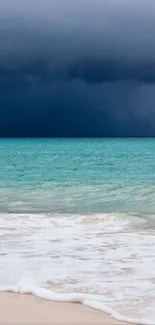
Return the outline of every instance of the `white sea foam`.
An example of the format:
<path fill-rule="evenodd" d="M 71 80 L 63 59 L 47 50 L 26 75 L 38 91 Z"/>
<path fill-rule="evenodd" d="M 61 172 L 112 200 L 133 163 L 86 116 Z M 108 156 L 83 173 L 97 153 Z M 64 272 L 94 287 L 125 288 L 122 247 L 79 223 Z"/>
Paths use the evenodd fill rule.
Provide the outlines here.
<path fill-rule="evenodd" d="M 143 219 L 129 215 L 100 214 L 88 215 L 87 216 L 77 215 L 11 214 L 0 214 L 0 290 L 24 293 L 31 293 L 41 298 L 46 299 L 60 301 L 75 301 L 96 309 L 106 312 L 117 319 L 142 324 L 152 324 L 154 320 L 155 314 L 154 310 L 155 306 L 155 278 L 154 274 L 155 266 L 155 232 Z"/>
<path fill-rule="evenodd" d="M 23 285 L 19 284 L 19 285 L 7 287 L 8 286 L 0 286 L 0 291 L 3 292 L 9 292 L 27 294 L 31 294 L 42 299 L 49 300 L 57 302 L 64 302 L 79 303 L 96 310 L 106 313 L 117 320 L 122 321 L 129 322 L 135 324 L 148 325 L 152 325 L 152 321 L 151 321 L 144 319 L 140 320 L 135 318 L 131 318 L 123 316 L 111 308 L 105 305 L 100 296 L 100 299 L 98 296 L 86 294 L 73 293 L 67 294 L 55 293 L 49 290 L 43 288 L 35 287 L 27 287 Z"/>

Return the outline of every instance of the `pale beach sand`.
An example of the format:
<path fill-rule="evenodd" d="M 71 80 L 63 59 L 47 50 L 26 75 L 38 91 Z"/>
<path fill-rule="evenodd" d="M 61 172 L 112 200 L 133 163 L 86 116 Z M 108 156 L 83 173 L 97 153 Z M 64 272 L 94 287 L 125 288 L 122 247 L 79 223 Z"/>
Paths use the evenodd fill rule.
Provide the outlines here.
<path fill-rule="evenodd" d="M 15 325 L 13 324 L 20 325 L 35 325 L 45 325 L 47 324 L 56 325 L 117 325 L 121 324 L 125 325 L 125 323 L 119 322 L 105 314 L 101 312 L 91 309 L 79 304 L 75 303 L 60 303 L 42 300 L 31 295 L 27 295 L 8 293 L 0 293 L 0 325 Z"/>

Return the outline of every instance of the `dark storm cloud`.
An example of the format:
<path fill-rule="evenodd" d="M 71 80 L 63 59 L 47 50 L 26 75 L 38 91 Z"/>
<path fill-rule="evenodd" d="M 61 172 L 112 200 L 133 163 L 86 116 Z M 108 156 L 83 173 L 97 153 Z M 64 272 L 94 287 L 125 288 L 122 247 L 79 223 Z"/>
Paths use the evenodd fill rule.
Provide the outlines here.
<path fill-rule="evenodd" d="M 94 136 L 155 135 L 155 44 L 154 40 L 155 34 L 155 5 L 153 1 L 125 0 L 95 0 L 72 0 L 37 1 L 1 0 L 0 7 L 0 135 L 61 136 Z"/>
<path fill-rule="evenodd" d="M 140 64 L 130 64 L 125 62 L 115 61 L 114 58 L 109 60 L 103 59 L 95 59 L 89 60 L 83 60 L 80 62 L 74 63 L 68 70 L 68 75 L 69 79 L 79 79 L 83 80 L 88 83 L 104 83 L 109 82 L 107 83 L 116 82 L 122 80 L 130 80 L 142 82 L 147 83 L 155 83 L 155 62 L 151 63 Z"/>

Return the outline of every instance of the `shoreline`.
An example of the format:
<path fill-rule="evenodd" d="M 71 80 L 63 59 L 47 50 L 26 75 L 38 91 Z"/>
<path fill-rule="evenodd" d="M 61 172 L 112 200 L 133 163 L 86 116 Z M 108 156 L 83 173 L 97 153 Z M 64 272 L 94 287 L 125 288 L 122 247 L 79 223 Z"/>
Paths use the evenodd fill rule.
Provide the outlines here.
<path fill-rule="evenodd" d="M 65 325 L 124 325 L 128 323 L 118 321 L 106 314 L 102 312 L 90 308 L 77 303 L 59 302 L 55 302 L 42 299 L 36 297 L 30 294 L 21 294 L 4 292 L 0 292 L 0 325 L 27 325 Z"/>

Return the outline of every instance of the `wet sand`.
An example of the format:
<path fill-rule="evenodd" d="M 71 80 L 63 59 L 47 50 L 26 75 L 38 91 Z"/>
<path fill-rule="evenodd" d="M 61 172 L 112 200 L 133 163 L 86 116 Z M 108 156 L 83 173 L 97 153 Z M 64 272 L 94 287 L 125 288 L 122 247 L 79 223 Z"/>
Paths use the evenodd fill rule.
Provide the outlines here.
<path fill-rule="evenodd" d="M 80 304 L 74 303 L 60 303 L 43 300 L 35 297 L 31 295 L 27 295 L 8 293 L 0 293 L 0 325 L 38 325 L 44 325 L 48 324 L 53 325 L 117 325 L 121 324 L 125 325 L 125 323 L 116 321 L 116 320 L 103 313 L 84 306 Z"/>

